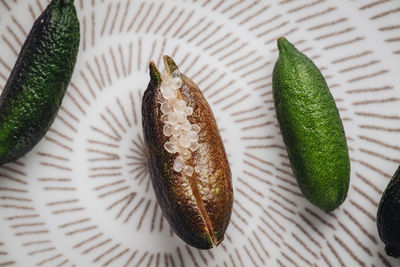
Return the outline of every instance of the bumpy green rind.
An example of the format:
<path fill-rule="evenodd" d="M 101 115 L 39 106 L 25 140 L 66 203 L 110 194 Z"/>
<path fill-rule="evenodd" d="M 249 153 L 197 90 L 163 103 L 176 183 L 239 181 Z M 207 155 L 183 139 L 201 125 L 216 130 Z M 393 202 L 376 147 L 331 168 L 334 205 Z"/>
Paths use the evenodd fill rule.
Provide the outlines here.
<path fill-rule="evenodd" d="M 326 211 L 332 211 L 343 203 L 347 195 L 349 185 L 350 169 L 350 162 L 344 129 L 335 102 L 321 73 L 311 60 L 301 53 L 289 42 L 284 38 L 278 39 L 279 57 L 275 65 L 273 73 L 273 95 L 276 113 L 283 139 L 287 149 L 292 169 L 301 190 L 306 198 L 313 204 Z"/>
<path fill-rule="evenodd" d="M 400 258 L 400 189 L 400 165 L 388 185 L 383 194 L 378 207 L 377 216 L 377 226 L 379 235 L 384 244 L 387 255 L 397 258 Z"/>
<path fill-rule="evenodd" d="M 74 5 L 72 0 L 53 0 L 34 23 L 25 42 L 0 98 L 0 164 L 15 160 L 31 150 L 45 134 L 50 127 L 57 113 L 73 72 L 77 56 L 80 38 L 79 23 Z"/>

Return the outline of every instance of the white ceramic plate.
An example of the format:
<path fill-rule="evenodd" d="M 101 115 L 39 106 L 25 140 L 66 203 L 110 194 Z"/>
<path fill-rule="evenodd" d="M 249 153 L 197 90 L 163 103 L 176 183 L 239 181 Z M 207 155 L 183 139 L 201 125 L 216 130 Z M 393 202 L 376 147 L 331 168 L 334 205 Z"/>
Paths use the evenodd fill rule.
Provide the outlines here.
<path fill-rule="evenodd" d="M 24 158 L 0 167 L 0 266 L 308 266 L 395 266 L 396 261 L 386 256 L 376 228 L 376 210 L 382 193 L 400 161 L 400 111 L 399 102 L 400 66 L 400 2 L 385 0 L 315 0 L 235 1 L 231 0 L 149 1 L 75 0 L 81 24 L 81 42 L 77 65 L 56 121 L 44 139 Z M 213 109 L 225 144 L 232 170 L 235 198 L 232 219 L 224 241 L 218 248 L 202 251 L 190 248 L 172 233 L 155 200 L 145 161 L 141 125 L 141 97 L 149 81 L 148 64 L 151 59 L 159 64 L 163 53 L 172 56 L 185 74 L 198 83 Z M 293 177 L 274 114 L 271 92 L 271 78 L 273 66 L 277 57 L 276 38 L 283 35 L 315 61 L 325 76 L 338 105 L 347 135 L 351 159 L 351 184 L 347 200 L 340 208 L 328 214 L 311 205 L 302 195 Z M 47 4 L 48 0 L 0 0 L 0 90 L 4 86 L 22 44 L 34 20 Z"/>

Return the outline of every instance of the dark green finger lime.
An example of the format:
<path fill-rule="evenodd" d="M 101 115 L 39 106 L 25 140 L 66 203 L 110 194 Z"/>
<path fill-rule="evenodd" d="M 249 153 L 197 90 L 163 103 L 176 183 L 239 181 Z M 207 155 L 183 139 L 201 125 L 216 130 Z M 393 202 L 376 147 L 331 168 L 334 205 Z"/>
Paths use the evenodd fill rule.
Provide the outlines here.
<path fill-rule="evenodd" d="M 53 0 L 36 20 L 21 50 L 0 98 L 0 164 L 15 160 L 31 150 L 40 140 L 50 127 L 56 115 L 73 72 L 77 56 L 80 38 L 79 23 L 74 5 L 73 0 Z"/>
<path fill-rule="evenodd" d="M 387 187 L 384 192 L 380 201 L 377 214 L 377 226 L 379 235 L 381 239 L 385 245 L 385 250 L 387 255 L 398 258 L 400 257 L 400 166 L 393 176 Z"/>

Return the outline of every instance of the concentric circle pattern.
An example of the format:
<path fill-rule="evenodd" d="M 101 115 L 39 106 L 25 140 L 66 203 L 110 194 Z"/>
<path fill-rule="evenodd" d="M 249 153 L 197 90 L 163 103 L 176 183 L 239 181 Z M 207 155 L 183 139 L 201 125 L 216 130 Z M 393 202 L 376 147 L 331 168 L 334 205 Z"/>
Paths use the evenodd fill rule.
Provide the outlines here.
<path fill-rule="evenodd" d="M 81 40 L 79 57 L 72 80 L 56 120 L 49 132 L 34 150 L 19 160 L 0 167 L 0 266 L 352 266 L 394 266 L 396 261 L 386 256 L 376 230 L 376 211 L 382 192 L 400 162 L 400 116 L 398 87 L 400 83 L 400 2 L 393 0 L 306 0 L 245 1 L 215 0 L 138 1 L 122 0 L 75 0 L 81 24 Z M 157 204 L 149 178 L 141 125 L 141 98 L 149 80 L 148 65 L 151 60 L 160 65 L 163 53 L 172 56 L 185 74 L 193 79 L 205 94 L 215 114 L 231 165 L 235 197 L 232 219 L 224 241 L 218 248 L 202 251 L 187 246 L 173 233 Z M 326 213 L 311 205 L 302 195 L 293 176 L 274 113 L 271 82 L 273 65 L 277 57 L 276 38 L 284 35 L 318 65 L 326 78 L 341 114 L 347 135 L 352 167 L 349 195 L 344 204 L 332 213 Z M 0 0 L 0 89 L 4 88 L 5 83 L 33 21 L 47 5 L 48 0 Z"/>

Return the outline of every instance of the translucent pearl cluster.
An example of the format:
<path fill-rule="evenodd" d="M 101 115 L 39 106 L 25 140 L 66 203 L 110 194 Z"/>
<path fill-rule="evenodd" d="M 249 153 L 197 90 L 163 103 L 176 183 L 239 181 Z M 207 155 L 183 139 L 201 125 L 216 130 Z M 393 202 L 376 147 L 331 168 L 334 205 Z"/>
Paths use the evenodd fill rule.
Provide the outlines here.
<path fill-rule="evenodd" d="M 181 87 L 182 81 L 180 72 L 177 70 L 170 75 L 165 72 L 162 75 L 162 83 L 160 88 L 161 94 L 159 94 L 158 99 L 161 105 L 160 109 L 162 113 L 161 120 L 164 124 L 163 130 L 163 134 L 170 139 L 164 144 L 164 148 L 170 153 L 178 153 L 178 156 L 175 158 L 173 166 L 174 171 L 181 172 L 185 175 L 189 176 L 193 176 L 194 168 L 191 166 L 186 164 L 186 160 L 191 159 L 191 152 L 198 150 L 198 134 L 200 131 L 200 127 L 196 124 L 191 124 L 187 118 L 189 116 L 193 114 L 193 109 L 187 106 L 186 101 L 177 99 L 177 90 Z"/>

